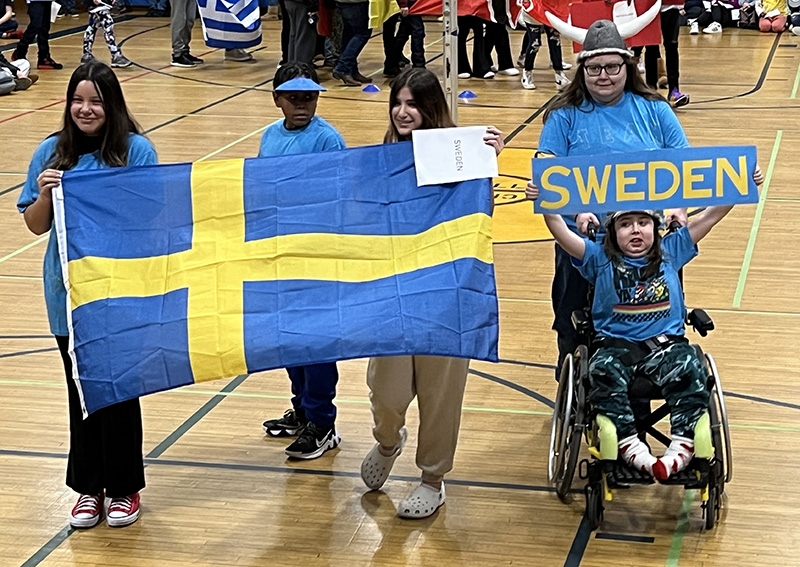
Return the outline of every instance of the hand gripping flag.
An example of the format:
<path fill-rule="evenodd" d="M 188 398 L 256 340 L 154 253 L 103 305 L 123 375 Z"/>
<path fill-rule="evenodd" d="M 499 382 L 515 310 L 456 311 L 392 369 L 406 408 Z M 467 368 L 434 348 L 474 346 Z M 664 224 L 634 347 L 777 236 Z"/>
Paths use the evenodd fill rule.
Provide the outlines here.
<path fill-rule="evenodd" d="M 261 29 L 259 5 L 257 0 L 197 0 L 203 31 L 205 43 L 210 47 L 231 49 L 252 47 L 261 43 L 262 33 Z"/>
<path fill-rule="evenodd" d="M 380 355 L 425 354 L 497 360 L 498 316 L 491 245 L 491 181 L 486 179 L 417 188 L 411 142 L 308 155 L 73 172 L 65 173 L 62 187 L 56 190 L 56 223 L 61 261 L 67 291 L 72 366 L 87 413 L 113 403 L 188 384 L 269 369 Z"/>

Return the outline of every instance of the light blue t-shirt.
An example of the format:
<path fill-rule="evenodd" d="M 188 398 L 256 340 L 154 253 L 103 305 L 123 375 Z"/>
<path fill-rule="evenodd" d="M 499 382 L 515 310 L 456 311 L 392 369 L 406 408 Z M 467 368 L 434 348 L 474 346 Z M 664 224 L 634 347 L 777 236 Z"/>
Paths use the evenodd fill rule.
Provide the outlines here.
<path fill-rule="evenodd" d="M 45 300 L 51 332 L 55 335 L 68 335 L 67 314 L 67 300 L 57 246 L 56 230 L 52 226 L 44 259 L 43 271 Z M 47 169 L 54 156 L 57 138 L 53 136 L 45 140 L 35 151 L 31 160 L 26 181 L 16 206 L 22 214 L 39 196 L 37 178 L 41 172 Z M 133 166 L 153 165 L 157 163 L 156 153 L 151 143 L 145 137 L 132 133 L 129 137 L 128 164 Z M 108 167 L 101 159 L 100 151 L 82 155 L 72 171 L 101 169 Z"/>
<path fill-rule="evenodd" d="M 318 116 L 314 116 L 306 127 L 291 131 L 285 128 L 283 119 L 278 120 L 267 127 L 261 139 L 258 157 L 263 157 L 283 155 L 315 153 L 325 151 L 346 149 L 345 142 L 336 129 L 323 119 Z"/>
<path fill-rule="evenodd" d="M 697 255 L 697 246 L 692 242 L 688 227 L 684 227 L 674 233 L 668 234 L 662 239 L 663 261 L 657 274 L 647 279 L 641 278 L 641 272 L 647 264 L 647 258 L 634 259 L 623 257 L 621 262 L 612 262 L 604 251 L 603 246 L 585 239 L 586 251 L 582 262 L 573 259 L 574 264 L 585 278 L 595 286 L 592 313 L 593 322 L 598 335 L 640 342 L 662 334 L 684 335 L 685 307 L 683 293 L 677 271 Z"/>
<path fill-rule="evenodd" d="M 646 99 L 626 90 L 619 102 L 610 106 L 584 101 L 580 108 L 574 107 L 560 108 L 549 115 L 540 135 L 538 151 L 561 157 L 602 154 L 612 152 L 626 152 L 668 148 L 677 149 L 690 147 L 688 141 L 678 119 L 668 103 Z M 576 232 L 574 215 L 563 215 L 570 229 Z M 601 223 L 606 214 L 596 214 Z"/>

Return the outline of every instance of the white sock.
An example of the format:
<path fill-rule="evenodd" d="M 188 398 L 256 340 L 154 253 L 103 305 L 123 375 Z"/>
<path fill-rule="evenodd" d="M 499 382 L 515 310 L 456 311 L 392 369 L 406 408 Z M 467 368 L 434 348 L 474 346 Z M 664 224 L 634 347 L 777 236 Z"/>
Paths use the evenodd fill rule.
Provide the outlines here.
<path fill-rule="evenodd" d="M 649 474 L 653 474 L 653 467 L 658 460 L 650 453 L 648 446 L 636 435 L 632 435 L 620 441 L 618 445 L 620 454 L 626 463 L 636 469 L 645 472 Z"/>
<path fill-rule="evenodd" d="M 692 460 L 694 452 L 694 443 L 693 439 L 673 435 L 672 440 L 664 455 L 658 459 L 656 464 L 653 467 L 653 473 L 658 480 L 665 481 L 672 475 L 684 470 Z"/>

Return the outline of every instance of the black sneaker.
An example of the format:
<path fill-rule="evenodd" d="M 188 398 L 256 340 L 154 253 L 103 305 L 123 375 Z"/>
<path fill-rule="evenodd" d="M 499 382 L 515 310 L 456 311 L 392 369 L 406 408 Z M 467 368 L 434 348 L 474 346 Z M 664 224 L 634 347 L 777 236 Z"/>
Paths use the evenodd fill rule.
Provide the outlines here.
<path fill-rule="evenodd" d="M 287 447 L 285 452 L 290 458 L 307 460 L 317 458 L 327 451 L 336 448 L 342 440 L 336 431 L 334 426 L 326 427 L 319 426 L 309 421 L 305 427 L 301 432 L 297 440 Z"/>
<path fill-rule="evenodd" d="M 186 54 L 182 54 L 178 56 L 173 56 L 171 64 L 172 66 L 181 67 L 195 67 L 195 62 L 190 59 Z"/>
<path fill-rule="evenodd" d="M 273 437 L 290 437 L 297 436 L 306 424 L 305 418 L 293 409 L 290 409 L 285 412 L 282 418 L 268 420 L 263 423 L 263 427 L 266 434 Z"/>
<path fill-rule="evenodd" d="M 191 54 L 187 52 L 186 54 L 185 52 L 185 56 L 194 63 L 196 64 L 200 64 L 204 63 L 204 60 Z"/>

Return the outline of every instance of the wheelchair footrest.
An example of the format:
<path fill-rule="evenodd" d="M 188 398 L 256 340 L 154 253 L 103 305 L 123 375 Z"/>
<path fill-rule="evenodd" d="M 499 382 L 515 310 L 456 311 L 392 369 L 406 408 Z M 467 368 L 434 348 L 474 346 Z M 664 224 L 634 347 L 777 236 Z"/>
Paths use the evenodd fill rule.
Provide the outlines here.
<path fill-rule="evenodd" d="M 694 458 L 686 469 L 672 476 L 661 483 L 667 485 L 679 485 L 683 486 L 687 489 L 699 489 L 707 487 L 709 476 L 709 461 L 706 459 Z"/>
<path fill-rule="evenodd" d="M 651 475 L 633 468 L 619 458 L 607 471 L 607 479 L 611 488 L 624 487 L 636 484 L 651 484 L 655 483 L 655 479 Z"/>

